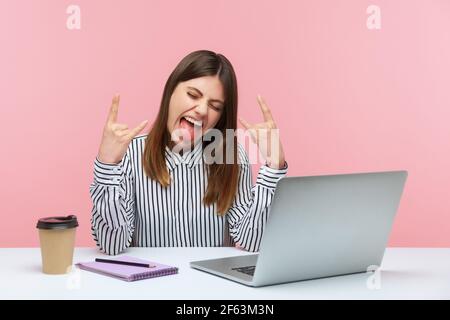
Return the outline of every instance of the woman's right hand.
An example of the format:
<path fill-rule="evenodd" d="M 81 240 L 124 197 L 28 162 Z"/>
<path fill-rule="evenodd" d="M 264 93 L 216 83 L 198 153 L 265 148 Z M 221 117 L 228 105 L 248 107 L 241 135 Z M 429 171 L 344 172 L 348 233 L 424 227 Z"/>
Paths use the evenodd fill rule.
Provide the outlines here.
<path fill-rule="evenodd" d="M 144 129 L 147 124 L 147 120 L 141 122 L 138 126 L 133 129 L 128 129 L 128 125 L 117 123 L 117 119 L 120 96 L 116 94 L 113 98 L 109 114 L 103 132 L 103 134 L 97 158 L 101 162 L 109 164 L 118 164 L 123 158 L 132 139 Z"/>

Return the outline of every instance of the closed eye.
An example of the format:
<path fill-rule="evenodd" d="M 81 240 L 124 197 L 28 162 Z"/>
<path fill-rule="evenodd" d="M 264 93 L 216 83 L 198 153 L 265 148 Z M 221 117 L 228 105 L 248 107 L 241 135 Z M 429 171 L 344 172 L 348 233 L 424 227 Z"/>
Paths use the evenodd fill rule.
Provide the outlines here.
<path fill-rule="evenodd" d="M 216 111 L 219 112 L 223 109 L 222 108 L 212 105 L 210 105 L 211 108 Z"/>
<path fill-rule="evenodd" d="M 209 105 L 214 111 L 219 112 L 223 109 L 222 108 L 214 105 L 213 104 L 209 104 Z M 193 94 L 189 92 L 187 92 L 187 95 L 193 99 L 197 99 L 199 98 L 198 96 Z"/>
<path fill-rule="evenodd" d="M 190 96 L 190 97 L 195 99 L 198 98 L 198 97 L 193 94 L 189 92 L 187 92 L 188 96 Z"/>

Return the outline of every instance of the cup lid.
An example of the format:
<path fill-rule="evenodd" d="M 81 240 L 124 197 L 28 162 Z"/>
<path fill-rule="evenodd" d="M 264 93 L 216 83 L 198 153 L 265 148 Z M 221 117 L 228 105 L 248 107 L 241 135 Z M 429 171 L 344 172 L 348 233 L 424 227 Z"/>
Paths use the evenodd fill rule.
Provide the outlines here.
<path fill-rule="evenodd" d="M 78 227 L 78 223 L 77 218 L 75 215 L 70 215 L 65 217 L 63 216 L 47 217 L 39 219 L 36 227 L 39 229 L 66 229 Z"/>

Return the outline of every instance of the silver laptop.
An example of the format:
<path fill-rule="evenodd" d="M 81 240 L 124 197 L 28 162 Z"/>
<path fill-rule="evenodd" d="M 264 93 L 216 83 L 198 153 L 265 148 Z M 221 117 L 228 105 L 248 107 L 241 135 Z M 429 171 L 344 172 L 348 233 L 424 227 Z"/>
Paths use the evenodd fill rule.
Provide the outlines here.
<path fill-rule="evenodd" d="M 380 266 L 407 176 L 407 171 L 383 172 L 299 177 L 288 177 L 279 181 L 274 197 L 258 254 L 243 255 L 232 257 L 190 262 L 191 267 L 250 286 L 256 287 L 297 281 L 364 272 L 371 266 Z"/>

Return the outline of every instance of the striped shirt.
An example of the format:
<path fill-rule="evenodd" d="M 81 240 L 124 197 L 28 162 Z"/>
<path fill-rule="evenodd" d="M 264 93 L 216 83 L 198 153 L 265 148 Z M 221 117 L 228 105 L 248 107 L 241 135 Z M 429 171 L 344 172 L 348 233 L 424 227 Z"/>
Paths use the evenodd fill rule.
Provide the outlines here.
<path fill-rule="evenodd" d="M 91 223 L 92 235 L 100 250 L 111 255 L 116 255 L 130 246 L 147 247 L 200 246 L 222 246 L 235 245 L 252 252 L 258 251 L 262 235 L 277 182 L 286 175 L 287 167 L 277 170 L 264 165 L 260 168 L 255 185 L 252 187 L 251 167 L 246 152 L 238 143 L 239 173 L 238 189 L 232 205 L 224 216 L 219 216 L 216 212 L 216 204 L 204 205 L 203 200 L 207 185 L 207 165 L 203 163 L 202 143 L 197 144 L 192 150 L 181 155 L 172 151 L 166 146 L 166 163 L 171 179 L 170 185 L 165 188 L 156 181 L 146 176 L 142 163 L 142 156 L 145 144 L 146 134 L 133 138 L 120 164 L 107 164 L 100 162 L 97 157 L 94 162 L 94 179 L 90 186 L 90 193 L 93 205 Z"/>

